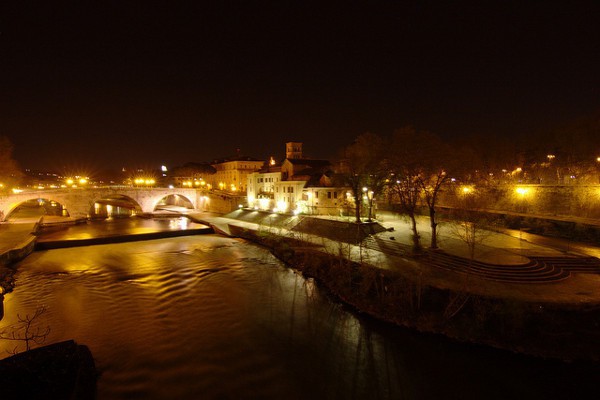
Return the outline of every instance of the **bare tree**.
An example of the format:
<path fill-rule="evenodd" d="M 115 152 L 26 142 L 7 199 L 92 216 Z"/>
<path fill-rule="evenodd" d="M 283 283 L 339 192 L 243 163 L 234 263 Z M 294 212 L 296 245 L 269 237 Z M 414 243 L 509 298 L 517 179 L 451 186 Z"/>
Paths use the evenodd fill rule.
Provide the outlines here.
<path fill-rule="evenodd" d="M 470 262 L 474 261 L 476 248 L 492 235 L 492 231 L 488 229 L 493 225 L 494 221 L 488 217 L 479 214 L 476 210 L 483 205 L 483 201 L 477 193 L 473 192 L 468 192 L 460 195 L 462 207 L 453 211 L 455 222 L 451 225 L 451 231 L 455 236 L 466 244 L 468 249 Z"/>
<path fill-rule="evenodd" d="M 20 342 L 24 342 L 27 351 L 31 349 L 32 343 L 41 344 L 45 341 L 50 332 L 50 326 L 42 327 L 37 325 L 37 320 L 47 311 L 45 307 L 39 307 L 31 317 L 28 313 L 24 318 L 17 314 L 18 322 L 11 326 L 0 331 L 0 339 Z M 13 349 L 12 354 L 16 354 L 17 352 L 18 345 Z"/>
<path fill-rule="evenodd" d="M 456 155 L 451 147 L 438 136 L 426 131 L 422 131 L 415 135 L 415 145 L 420 163 L 419 172 L 417 176 L 419 184 L 422 190 L 424 200 L 427 205 L 430 219 L 431 235 L 430 247 L 434 249 L 438 247 L 437 242 L 437 230 L 436 209 L 438 196 L 449 177 L 449 171 L 455 170 L 453 167 L 456 163 Z"/>
<path fill-rule="evenodd" d="M 390 152 L 389 161 L 392 173 L 392 177 L 389 188 L 393 198 L 397 200 L 402 212 L 408 216 L 411 222 L 412 237 L 413 243 L 413 251 L 417 252 L 421 250 L 420 237 L 417 228 L 416 217 L 417 209 L 422 192 L 422 188 L 420 175 L 422 174 L 422 164 L 418 154 L 419 139 L 415 130 L 411 127 L 404 127 L 396 131 L 393 136 L 391 145 L 389 149 Z"/>
<path fill-rule="evenodd" d="M 414 175 L 409 174 L 395 173 L 396 180 L 390 184 L 390 190 L 392 194 L 397 200 L 402 212 L 410 219 L 411 224 L 413 247 L 413 252 L 418 253 L 421 249 L 420 236 L 418 232 L 416 220 L 416 213 L 421 190 L 419 185 L 418 178 Z"/>
<path fill-rule="evenodd" d="M 345 178 L 345 183 L 350 187 L 354 200 L 355 215 L 357 224 L 361 222 L 361 206 L 363 202 L 363 196 L 367 194 L 369 201 L 369 213 L 368 218 L 371 219 L 372 215 L 372 203 L 381 193 L 385 187 L 389 172 L 386 166 L 386 144 L 384 139 L 378 135 L 373 133 L 367 132 L 357 137 L 353 143 L 342 150 L 342 172 Z"/>

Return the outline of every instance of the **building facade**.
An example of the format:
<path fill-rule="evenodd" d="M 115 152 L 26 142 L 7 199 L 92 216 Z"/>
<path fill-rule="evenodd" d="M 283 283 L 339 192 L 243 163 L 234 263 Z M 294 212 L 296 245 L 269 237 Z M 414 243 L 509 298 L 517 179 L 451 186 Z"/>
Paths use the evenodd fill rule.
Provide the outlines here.
<path fill-rule="evenodd" d="M 340 215 L 344 213 L 347 207 L 346 203 L 348 190 L 342 186 L 336 185 L 330 161 L 309 159 L 304 158 L 302 152 L 302 142 L 287 142 L 286 147 L 286 159 L 279 165 L 269 165 L 260 170 L 248 175 L 247 191 L 248 207 L 276 212 L 287 212 L 311 214 Z"/>
<path fill-rule="evenodd" d="M 216 171 L 216 173 L 208 177 L 209 183 L 214 190 L 220 190 L 232 192 L 243 192 L 247 191 L 248 176 L 253 173 L 259 170 L 266 162 L 249 157 L 237 157 L 233 159 L 218 160 L 211 164 Z"/>

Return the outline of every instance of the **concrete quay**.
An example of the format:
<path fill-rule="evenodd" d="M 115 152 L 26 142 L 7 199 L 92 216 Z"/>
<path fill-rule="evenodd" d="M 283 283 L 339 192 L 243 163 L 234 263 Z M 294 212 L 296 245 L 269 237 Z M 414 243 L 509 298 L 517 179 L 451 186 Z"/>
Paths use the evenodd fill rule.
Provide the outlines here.
<path fill-rule="evenodd" d="M 34 233 L 37 229 L 38 223 L 37 219 L 34 221 L 22 221 L 18 223 L 0 223 L 0 267 L 9 265 L 22 259 L 31 253 L 34 248 L 36 240 Z"/>
<path fill-rule="evenodd" d="M 520 237 L 513 232 L 486 232 L 486 237 L 476 248 L 474 259 L 470 260 L 469 250 L 466 244 L 457 237 L 449 223 L 439 225 L 438 241 L 440 250 L 426 250 L 421 257 L 410 257 L 410 226 L 403 217 L 389 213 L 379 213 L 378 220 L 385 230 L 368 236 L 360 246 L 355 244 L 342 244 L 334 238 L 340 233 L 339 229 L 332 232 L 327 238 L 293 230 L 303 217 L 285 217 L 272 214 L 266 217 L 251 211 L 238 210 L 224 216 L 195 216 L 200 220 L 212 226 L 215 231 L 234 237 L 240 229 L 256 232 L 268 232 L 286 237 L 301 239 L 318 246 L 330 254 L 338 254 L 341 248 L 351 261 L 362 261 L 384 270 L 401 270 L 405 274 L 428 282 L 436 287 L 463 290 L 468 279 L 468 290 L 474 294 L 539 302 L 582 304 L 600 304 L 600 260 L 595 257 L 600 249 L 585 244 L 569 243 L 563 240 L 545 238 L 527 233 Z M 424 248 L 429 242 L 429 219 L 424 217 L 418 219 L 418 226 Z"/>
<path fill-rule="evenodd" d="M 442 226 L 439 250 L 426 249 L 418 255 L 410 254 L 410 232 L 408 223 L 396 215 L 379 215 L 381 229 L 375 229 L 360 242 L 342 241 L 363 225 L 331 219 L 286 216 L 239 210 L 224 216 L 205 218 L 217 232 L 247 239 L 268 246 L 274 254 L 307 276 L 318 280 L 336 296 L 362 314 L 367 314 L 380 320 L 424 332 L 443 335 L 458 341 L 479 344 L 529 355 L 566 361 L 600 362 L 600 260 L 585 253 L 597 251 L 594 247 L 578 246 L 576 251 L 565 251 L 563 245 L 557 242 L 544 246 L 528 240 L 498 232 L 487 232 L 486 241 L 478 246 L 474 259 L 470 258 L 467 245 L 455 236 L 450 226 Z M 427 218 L 420 218 L 419 224 L 426 233 Z M 309 233 L 308 227 L 315 227 L 320 236 Z M 423 233 L 424 247 L 428 243 Z"/>

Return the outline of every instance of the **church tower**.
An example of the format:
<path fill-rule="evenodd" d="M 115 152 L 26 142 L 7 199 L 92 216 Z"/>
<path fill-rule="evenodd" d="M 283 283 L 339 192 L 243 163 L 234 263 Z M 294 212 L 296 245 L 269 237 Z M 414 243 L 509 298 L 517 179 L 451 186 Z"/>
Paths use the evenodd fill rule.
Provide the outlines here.
<path fill-rule="evenodd" d="M 304 143 L 298 142 L 287 142 L 286 145 L 286 158 L 289 159 L 302 159 L 302 144 Z"/>

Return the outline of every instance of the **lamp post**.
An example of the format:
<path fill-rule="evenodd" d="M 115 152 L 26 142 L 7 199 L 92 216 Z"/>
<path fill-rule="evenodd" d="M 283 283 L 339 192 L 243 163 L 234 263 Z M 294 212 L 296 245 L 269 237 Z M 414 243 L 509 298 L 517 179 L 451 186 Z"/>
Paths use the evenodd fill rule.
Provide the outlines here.
<path fill-rule="evenodd" d="M 374 192 L 366 187 L 363 187 L 362 192 L 363 190 L 363 199 L 367 201 L 368 211 L 368 215 L 367 222 L 371 222 L 372 220 L 372 214 L 373 198 Z"/>

